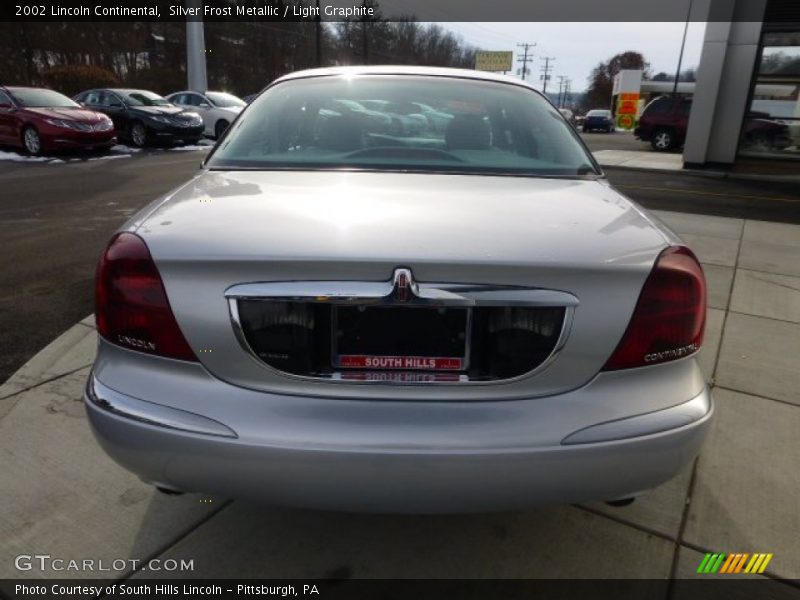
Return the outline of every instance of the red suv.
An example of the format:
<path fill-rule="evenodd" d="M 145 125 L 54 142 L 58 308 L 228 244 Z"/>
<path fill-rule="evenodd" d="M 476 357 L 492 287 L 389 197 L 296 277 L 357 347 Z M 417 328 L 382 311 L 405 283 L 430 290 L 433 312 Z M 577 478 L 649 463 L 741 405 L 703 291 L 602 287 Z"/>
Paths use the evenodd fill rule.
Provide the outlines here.
<path fill-rule="evenodd" d="M 651 143 L 654 150 L 665 151 L 680 147 L 684 144 L 692 102 L 691 99 L 671 96 L 661 96 L 650 102 L 645 108 L 634 133 L 637 138 Z M 772 119 L 765 113 L 748 112 L 742 130 L 742 146 L 756 150 L 780 150 L 792 144 L 789 128 L 784 124 Z"/>
<path fill-rule="evenodd" d="M 683 145 L 685 140 L 689 116 L 691 109 L 691 100 L 677 97 L 661 96 L 650 102 L 645 108 L 634 131 L 634 135 L 639 139 L 650 142 L 654 150 L 661 151 L 667 151 Z"/>

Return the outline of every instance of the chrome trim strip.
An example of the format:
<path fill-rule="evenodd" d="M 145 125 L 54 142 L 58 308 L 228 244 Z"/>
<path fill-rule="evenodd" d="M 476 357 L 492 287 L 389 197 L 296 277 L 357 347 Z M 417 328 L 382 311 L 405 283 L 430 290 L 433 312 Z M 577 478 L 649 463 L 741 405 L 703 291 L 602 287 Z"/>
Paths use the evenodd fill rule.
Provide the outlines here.
<path fill-rule="evenodd" d="M 226 426 L 212 419 L 182 410 L 168 407 L 128 396 L 115 391 L 103 385 L 91 373 L 86 386 L 86 398 L 95 406 L 112 414 L 134 420 L 146 424 L 158 427 L 185 432 L 230 438 L 238 438 L 237 434 Z"/>
<path fill-rule="evenodd" d="M 239 344 L 260 367 L 275 375 L 297 381 L 317 383 L 324 382 L 353 385 L 433 385 L 440 386 L 469 385 L 473 386 L 507 384 L 537 375 L 554 361 L 565 345 L 572 327 L 574 311 L 580 302 L 574 295 L 561 291 L 521 286 L 454 283 L 424 283 L 411 280 L 411 297 L 399 303 L 396 298 L 397 282 L 403 274 L 410 274 L 409 269 L 396 269 L 392 279 L 384 282 L 358 281 L 286 281 L 237 284 L 225 291 L 234 333 Z M 358 304 L 467 307 L 484 306 L 551 307 L 565 308 L 560 334 L 550 355 L 531 371 L 510 378 L 481 381 L 460 380 L 453 382 L 406 381 L 398 382 L 360 380 L 345 380 L 337 377 L 341 373 L 334 372 L 328 377 L 294 374 L 279 370 L 260 359 L 247 340 L 243 330 L 237 303 L 240 299 L 272 301 L 289 301 L 334 304 Z"/>
<path fill-rule="evenodd" d="M 562 445 L 572 445 L 614 441 L 649 435 L 678 428 L 692 424 L 710 415 L 713 410 L 713 400 L 709 390 L 706 386 L 703 391 L 691 400 L 673 407 L 649 413 L 590 426 L 567 435 L 561 442 Z"/>
<path fill-rule="evenodd" d="M 481 306 L 574 307 L 579 304 L 578 298 L 566 292 L 521 286 L 504 286 L 477 284 L 440 283 L 412 283 L 412 298 L 402 304 L 411 306 L 416 305 L 463 307 Z M 288 281 L 239 284 L 227 289 L 224 296 L 229 299 L 252 299 L 340 304 L 397 304 L 393 294 L 395 286 L 391 280 L 382 282 L 350 281 Z"/>

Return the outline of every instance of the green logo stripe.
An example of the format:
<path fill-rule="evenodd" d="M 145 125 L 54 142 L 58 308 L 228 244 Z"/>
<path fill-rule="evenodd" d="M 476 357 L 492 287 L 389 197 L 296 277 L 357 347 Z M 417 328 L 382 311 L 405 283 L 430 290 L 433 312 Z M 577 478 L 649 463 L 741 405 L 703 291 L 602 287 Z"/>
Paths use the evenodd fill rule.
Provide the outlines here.
<path fill-rule="evenodd" d="M 721 566 L 726 555 L 724 553 L 720 553 L 718 558 L 716 562 L 713 566 L 710 571 L 712 573 L 716 573 L 719 569 Z"/>
<path fill-rule="evenodd" d="M 705 572 L 705 568 L 710 559 L 712 555 L 708 553 L 706 553 L 696 572 L 701 573 Z"/>

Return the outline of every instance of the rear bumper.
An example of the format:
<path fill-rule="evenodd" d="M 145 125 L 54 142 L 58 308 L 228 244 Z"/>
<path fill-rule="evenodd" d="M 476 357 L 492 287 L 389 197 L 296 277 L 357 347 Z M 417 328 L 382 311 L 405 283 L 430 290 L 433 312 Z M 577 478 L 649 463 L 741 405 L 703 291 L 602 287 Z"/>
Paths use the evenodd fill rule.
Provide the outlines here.
<path fill-rule="evenodd" d="M 360 416 L 351 407 L 337 407 L 340 401 L 327 399 L 328 409 L 310 399 L 288 398 L 305 417 L 295 422 L 294 430 L 281 425 L 281 441 L 239 432 L 220 420 L 123 395 L 101 384 L 93 374 L 86 387 L 85 402 L 96 439 L 112 458 L 147 481 L 181 490 L 206 492 L 228 497 L 250 498 L 276 504 L 322 509 L 367 512 L 446 513 L 515 509 L 534 505 L 617 499 L 642 493 L 668 480 L 696 456 L 707 433 L 714 407 L 707 387 L 690 400 L 665 409 L 577 429 L 558 442 L 539 445 L 534 438 L 526 444 L 519 441 L 519 423 L 526 421 L 526 402 L 479 402 L 480 419 L 475 423 L 453 403 L 437 407 L 424 418 L 440 418 L 435 427 L 415 427 L 405 445 L 373 433 L 391 425 L 398 431 L 409 424 L 383 422 L 399 418 L 396 408 L 381 408 L 387 403 L 358 401 Z M 410 403 L 403 411 L 430 411 L 432 406 Z M 285 417 L 280 409 L 275 415 L 276 423 Z M 277 427 L 264 421 L 264 431 Z M 261 394 L 268 404 L 271 395 Z"/>

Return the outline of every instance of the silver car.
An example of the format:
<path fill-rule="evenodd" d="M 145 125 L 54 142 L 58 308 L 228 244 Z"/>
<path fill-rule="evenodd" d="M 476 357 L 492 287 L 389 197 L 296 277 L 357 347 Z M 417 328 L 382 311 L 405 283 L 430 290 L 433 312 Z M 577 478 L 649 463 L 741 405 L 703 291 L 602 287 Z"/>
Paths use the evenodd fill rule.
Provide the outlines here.
<path fill-rule="evenodd" d="M 625 501 L 662 484 L 694 459 L 709 428 L 713 402 L 695 357 L 704 335 L 707 287 L 698 260 L 673 232 L 611 187 L 577 135 L 549 101 L 523 81 L 472 71 L 395 67 L 355 67 L 298 72 L 273 82 L 239 117 L 191 180 L 143 210 L 114 235 L 97 268 L 96 303 L 99 349 L 84 399 L 97 440 L 116 461 L 166 492 L 199 491 L 278 504 L 339 510 L 419 513 L 482 511 L 594 500 Z M 360 98 L 425 104 L 450 117 L 445 126 L 405 136 L 332 107 Z"/>

